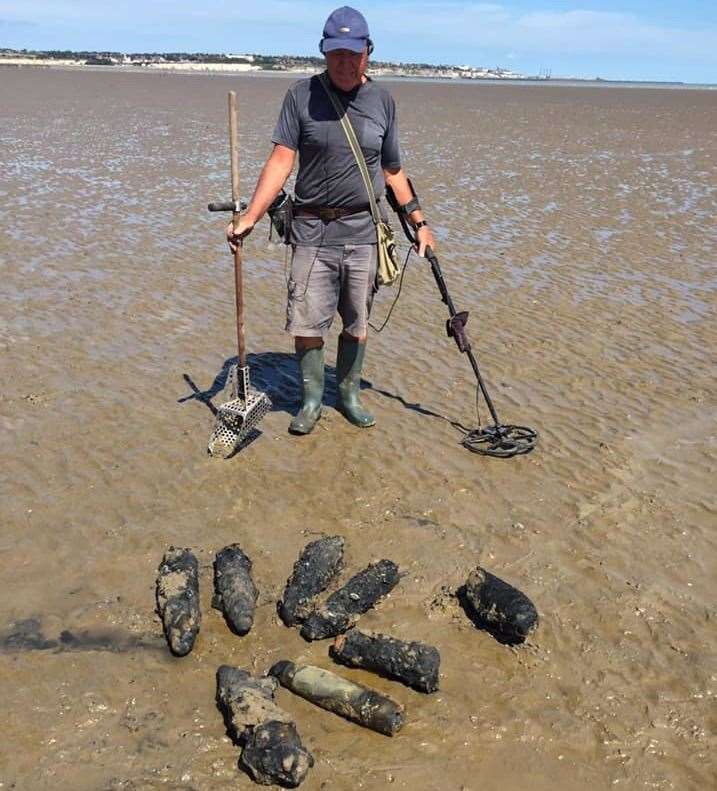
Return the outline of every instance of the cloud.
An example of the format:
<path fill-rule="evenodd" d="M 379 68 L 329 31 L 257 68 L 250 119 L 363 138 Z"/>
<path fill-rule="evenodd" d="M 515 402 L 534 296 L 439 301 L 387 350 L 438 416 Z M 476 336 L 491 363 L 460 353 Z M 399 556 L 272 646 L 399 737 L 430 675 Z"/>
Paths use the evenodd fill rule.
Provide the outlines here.
<path fill-rule="evenodd" d="M 381 26 L 390 35 L 402 34 L 446 44 L 472 46 L 478 50 L 486 48 L 519 51 L 524 54 L 599 54 L 632 55 L 645 52 L 652 56 L 665 56 L 713 59 L 717 44 L 717 27 L 697 29 L 664 26 L 650 22 L 632 13 L 584 10 L 515 12 L 504 6 L 491 4 L 419 2 L 394 5 L 396 13 Z M 430 25 L 424 24 L 427 17 L 431 20 Z"/>
<path fill-rule="evenodd" d="M 664 27 L 646 22 L 633 14 L 576 10 L 561 13 L 549 12 L 535 12 L 515 19 L 509 34 L 523 40 L 532 40 L 534 46 L 545 50 L 559 46 L 563 52 L 620 53 L 633 53 L 647 49 L 654 55 L 661 52 L 665 54 L 684 55 L 699 50 L 705 51 L 717 45 L 717 30 L 696 30 Z"/>
<path fill-rule="evenodd" d="M 531 5 L 459 0 L 364 0 L 359 4 L 368 19 L 377 48 L 377 59 L 484 64 L 507 58 L 524 64 L 567 63 L 578 71 L 598 62 L 602 65 L 629 63 L 631 69 L 650 63 L 651 73 L 663 65 L 674 75 L 688 63 L 706 77 L 717 73 L 717 23 L 712 15 L 704 18 L 701 27 L 689 24 L 685 15 L 676 22 L 659 21 L 650 9 L 640 14 L 626 11 L 586 10 L 579 3 L 597 5 L 593 0 L 576 0 L 572 10 L 552 0 Z M 33 39 L 90 47 L 99 46 L 128 50 L 146 45 L 155 49 L 229 51 L 315 53 L 324 19 L 337 4 L 337 0 L 209 0 L 125 0 L 121 2 L 101 0 L 0 0 L 0 15 L 7 38 L 22 39 L 25 46 L 35 46 Z M 9 25 L 36 25 L 38 33 L 11 36 Z"/>
<path fill-rule="evenodd" d="M 0 18 L 0 31 L 15 31 L 35 28 L 37 24 L 21 19 L 8 19 Z"/>
<path fill-rule="evenodd" d="M 645 16 L 622 11 L 551 10 L 552 0 L 545 0 L 543 7 L 524 12 L 500 3 L 470 2 L 466 0 L 363 0 L 360 6 L 366 15 L 381 59 L 408 59 L 416 61 L 441 59 L 445 62 L 462 62 L 469 58 L 476 62 L 510 53 L 520 53 L 520 58 L 544 61 L 556 56 L 571 56 L 575 62 L 591 57 L 643 59 L 655 62 L 664 59 L 698 62 L 703 61 L 705 70 L 711 63 L 717 70 L 717 25 L 660 24 Z M 335 0 L 328 2 L 307 2 L 303 0 L 243 0 L 242 4 L 226 3 L 227 18 L 249 30 L 256 23 L 265 31 L 293 25 L 292 40 L 297 43 L 294 51 L 314 51 L 316 38 L 325 17 L 337 4 Z"/>

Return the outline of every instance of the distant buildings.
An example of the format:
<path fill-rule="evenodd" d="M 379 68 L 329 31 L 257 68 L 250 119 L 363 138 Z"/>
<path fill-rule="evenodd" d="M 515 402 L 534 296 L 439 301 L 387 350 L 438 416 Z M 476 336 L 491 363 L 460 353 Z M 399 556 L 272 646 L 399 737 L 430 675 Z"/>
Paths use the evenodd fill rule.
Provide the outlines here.
<path fill-rule="evenodd" d="M 235 73 L 262 71 L 297 73 L 318 73 L 325 68 L 323 58 L 295 56 L 271 56 L 243 53 L 216 54 L 212 53 L 130 53 L 108 52 L 36 51 L 0 49 L 0 65 L 17 66 L 103 67 L 112 68 L 130 67 L 157 70 L 186 71 L 211 71 Z M 501 67 L 490 68 L 482 67 L 380 62 L 374 62 L 369 65 L 369 73 L 376 76 L 437 78 L 442 79 L 526 79 L 523 75 Z"/>

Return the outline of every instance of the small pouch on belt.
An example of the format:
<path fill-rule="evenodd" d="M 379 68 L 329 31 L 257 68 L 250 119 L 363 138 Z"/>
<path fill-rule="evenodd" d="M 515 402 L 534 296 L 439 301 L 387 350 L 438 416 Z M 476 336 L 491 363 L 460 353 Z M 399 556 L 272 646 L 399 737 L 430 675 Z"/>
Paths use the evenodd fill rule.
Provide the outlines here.
<path fill-rule="evenodd" d="M 273 231 L 276 231 L 278 238 L 285 244 L 289 244 L 290 240 L 291 228 L 293 216 L 293 201 L 291 196 L 282 190 L 269 207 L 267 211 L 271 222 L 269 238 L 272 242 Z"/>

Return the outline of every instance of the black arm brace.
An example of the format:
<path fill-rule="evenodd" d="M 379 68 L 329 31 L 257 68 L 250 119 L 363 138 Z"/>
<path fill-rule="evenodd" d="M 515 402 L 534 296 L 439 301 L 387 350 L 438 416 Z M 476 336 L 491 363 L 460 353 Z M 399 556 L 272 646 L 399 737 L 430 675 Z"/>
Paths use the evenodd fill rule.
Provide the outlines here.
<path fill-rule="evenodd" d="M 412 193 L 412 198 L 404 205 L 399 204 L 391 187 L 389 186 L 386 187 L 386 195 L 390 206 L 401 218 L 406 217 L 416 210 L 420 210 L 421 206 L 410 178 L 406 178 Z"/>

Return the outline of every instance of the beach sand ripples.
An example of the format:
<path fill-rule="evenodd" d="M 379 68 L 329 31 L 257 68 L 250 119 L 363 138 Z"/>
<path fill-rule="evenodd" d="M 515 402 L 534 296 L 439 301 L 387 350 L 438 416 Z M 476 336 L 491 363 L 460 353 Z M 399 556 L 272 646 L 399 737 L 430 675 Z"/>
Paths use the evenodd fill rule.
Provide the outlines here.
<path fill-rule="evenodd" d="M 318 761 L 311 777 L 336 789 L 385 788 L 390 781 L 420 789 L 496 786 L 567 789 L 583 783 L 657 789 L 708 788 L 715 773 L 710 707 L 714 705 L 715 438 L 715 177 L 717 110 L 710 92 L 394 83 L 408 169 L 438 237 L 441 265 L 457 308 L 470 310 L 469 335 L 501 419 L 540 431 L 538 450 L 513 461 L 486 460 L 460 449 L 461 429 L 476 426 L 475 385 L 469 366 L 445 335 L 445 314 L 426 262 L 412 258 L 399 304 L 385 333 L 371 336 L 362 397 L 378 419 L 377 428 L 359 433 L 333 409 L 336 328 L 328 341 L 326 414 L 312 435 L 297 440 L 285 431 L 298 399 L 297 370 L 283 326 L 285 279 L 283 248 L 267 244 L 265 222 L 245 244 L 247 341 L 254 380 L 275 401 L 258 438 L 231 462 L 219 463 L 204 455 L 217 397 L 235 353 L 231 259 L 222 242 L 223 217 L 206 213 L 207 201 L 229 198 L 225 91 L 239 92 L 243 191 L 248 193 L 269 150 L 269 138 L 287 81 L 279 79 L 4 70 L 0 87 L 1 350 L 5 385 L 0 400 L 0 431 L 3 435 L 0 652 L 8 733 L 0 781 L 33 788 L 236 787 L 236 756 L 214 707 L 213 671 L 224 662 L 264 670 L 281 655 L 325 663 L 325 645 L 306 645 L 277 622 L 273 606 L 301 546 L 321 532 L 345 535 L 350 568 L 389 556 L 406 572 L 398 589 L 361 625 L 440 646 L 444 676 L 437 696 L 402 695 L 387 680 L 353 674 L 407 704 L 410 723 L 389 745 L 286 699 Z M 460 583 L 478 562 L 525 590 L 539 607 L 542 625 L 528 645 L 514 652 L 475 630 L 441 587 Z M 152 611 L 154 573 L 168 544 L 194 547 L 200 560 L 205 618 L 196 649 L 181 665 L 156 649 L 162 630 Z M 236 540 L 253 560 L 260 596 L 255 629 L 239 642 L 209 610 L 212 555 Z M 377 297 L 373 321 L 382 321 L 396 292 L 386 289 Z M 28 687 L 41 704 L 27 705 Z"/>

